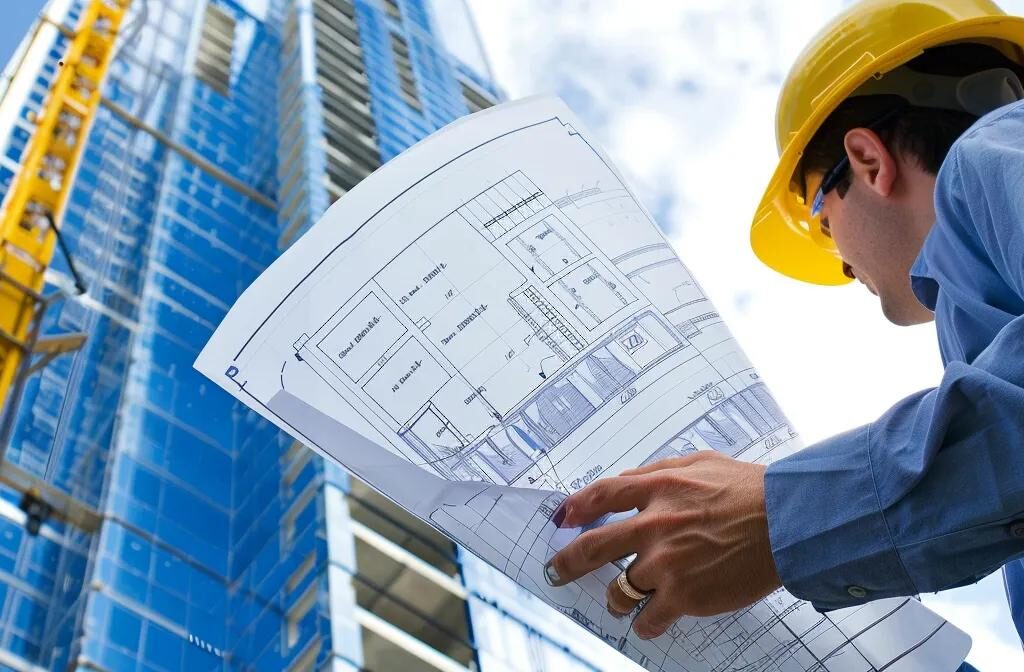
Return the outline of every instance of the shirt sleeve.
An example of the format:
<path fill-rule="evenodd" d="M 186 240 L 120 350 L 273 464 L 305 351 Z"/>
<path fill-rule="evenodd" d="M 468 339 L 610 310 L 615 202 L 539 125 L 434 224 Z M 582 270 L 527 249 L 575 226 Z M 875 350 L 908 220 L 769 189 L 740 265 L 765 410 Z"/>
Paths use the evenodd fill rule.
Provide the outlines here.
<path fill-rule="evenodd" d="M 876 422 L 817 444 L 771 465 L 765 475 L 766 502 L 772 551 L 780 577 L 790 592 L 822 609 L 840 608 L 879 598 L 942 590 L 974 582 L 1024 553 L 1024 319 L 1011 321 L 973 364 L 955 363 L 947 367 L 939 387 L 905 398 Z"/>
<path fill-rule="evenodd" d="M 948 366 L 938 387 L 907 397 L 873 423 L 822 442 L 771 465 L 764 476 L 771 549 L 781 579 L 790 592 L 823 610 L 850 606 L 880 598 L 936 591 L 973 583 L 1015 557 L 1024 556 L 1024 315 L 1006 324 L 987 348 L 970 363 L 956 362 Z M 1020 292 L 1024 259 L 1024 219 L 1020 202 L 1024 187 L 1017 179 L 995 171 L 988 159 L 1007 159 L 996 152 L 982 163 L 963 166 L 945 178 L 960 182 L 937 197 L 937 207 L 960 224 L 978 225 L 973 249 L 992 255 L 990 265 Z M 1024 165 L 1018 151 L 1017 166 Z"/>

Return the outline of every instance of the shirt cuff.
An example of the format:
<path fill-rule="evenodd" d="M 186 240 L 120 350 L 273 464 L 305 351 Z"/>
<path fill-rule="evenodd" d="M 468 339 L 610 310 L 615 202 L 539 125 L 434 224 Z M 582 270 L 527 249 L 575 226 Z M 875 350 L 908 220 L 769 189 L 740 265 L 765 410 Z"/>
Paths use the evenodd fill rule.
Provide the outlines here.
<path fill-rule="evenodd" d="M 786 589 L 795 596 L 808 601 L 819 610 L 843 608 L 886 597 L 913 595 L 917 593 L 895 547 L 879 504 L 869 451 L 869 426 L 864 426 L 814 445 L 770 465 L 765 473 L 765 493 L 770 541 L 777 571 Z"/>

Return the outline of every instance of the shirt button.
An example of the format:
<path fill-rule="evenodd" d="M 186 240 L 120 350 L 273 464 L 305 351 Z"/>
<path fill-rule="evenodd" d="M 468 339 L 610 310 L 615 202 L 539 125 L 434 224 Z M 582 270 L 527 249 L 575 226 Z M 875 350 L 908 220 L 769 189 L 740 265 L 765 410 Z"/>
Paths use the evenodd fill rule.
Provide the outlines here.
<path fill-rule="evenodd" d="M 1015 538 L 1020 539 L 1024 539 L 1024 521 L 1019 521 L 1011 524 L 1009 528 L 1010 535 Z"/>
<path fill-rule="evenodd" d="M 847 588 L 848 594 L 853 597 L 858 599 L 862 599 L 866 597 L 867 591 L 863 587 L 852 585 Z"/>

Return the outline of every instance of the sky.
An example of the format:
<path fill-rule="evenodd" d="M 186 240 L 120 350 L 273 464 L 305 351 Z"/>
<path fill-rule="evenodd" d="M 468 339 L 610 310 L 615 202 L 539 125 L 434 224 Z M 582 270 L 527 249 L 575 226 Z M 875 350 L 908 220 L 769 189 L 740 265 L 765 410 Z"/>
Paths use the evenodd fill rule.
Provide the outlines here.
<path fill-rule="evenodd" d="M 0 14 L 4 18 L 0 23 L 0 67 L 6 64 L 43 6 L 45 0 L 0 0 Z"/>
<path fill-rule="evenodd" d="M 798 1 L 794 0 L 469 0 L 495 77 L 511 99 L 535 93 L 558 93 L 581 116 L 618 164 L 705 289 L 808 444 L 871 421 L 904 396 L 937 383 L 942 371 L 933 325 L 899 329 L 884 322 L 876 299 L 859 285 L 836 288 L 815 287 L 788 280 L 759 264 L 748 246 L 749 224 L 777 159 L 773 127 L 776 97 L 790 64 L 811 36 L 846 4 L 840 0 Z M 973 636 L 970 661 L 984 671 L 1024 669 L 1024 655 L 1010 623 L 999 573 L 974 586 L 924 598 L 926 603 Z M 1024 13 L 1024 0 L 1001 2 L 1006 11 Z"/>

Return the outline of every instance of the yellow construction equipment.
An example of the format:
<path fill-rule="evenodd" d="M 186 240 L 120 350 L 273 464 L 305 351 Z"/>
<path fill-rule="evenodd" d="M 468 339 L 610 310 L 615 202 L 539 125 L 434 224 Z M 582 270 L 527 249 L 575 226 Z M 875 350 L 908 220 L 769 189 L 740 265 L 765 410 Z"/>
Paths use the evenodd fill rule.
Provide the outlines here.
<path fill-rule="evenodd" d="M 41 320 L 48 306 L 64 294 L 60 290 L 44 295 L 44 277 L 57 245 L 63 250 L 79 293 L 85 291 L 59 229 L 86 141 L 101 101 L 101 89 L 115 53 L 115 42 L 131 0 L 89 0 L 74 31 L 56 26 L 71 41 L 39 114 L 28 120 L 36 125 L 24 151 L 19 172 L 14 177 L 0 209 L 0 417 L 0 482 L 23 494 L 20 507 L 25 513 L 28 532 L 35 535 L 46 518 L 53 517 L 90 532 L 97 530 L 101 519 L 98 513 L 45 480 L 4 459 L 26 378 L 59 355 L 80 348 L 86 335 L 75 333 L 40 336 Z"/>
<path fill-rule="evenodd" d="M 19 173 L 14 177 L 0 216 L 0 408 L 10 402 L 17 403 L 17 394 L 11 394 L 30 373 L 54 356 L 80 346 L 83 336 L 75 334 L 45 339 L 38 338 L 39 321 L 48 301 L 42 294 L 45 274 L 57 245 L 63 245 L 58 228 L 67 203 L 84 146 L 101 100 L 101 88 L 113 56 L 115 39 L 131 0 L 91 0 L 86 7 L 40 113 L 33 121 L 36 127 L 24 153 Z M 5 408 L 6 416 L 12 416 L 15 409 Z M 84 291 L 77 277 L 78 291 Z M 37 354 L 40 361 L 32 361 Z"/>

